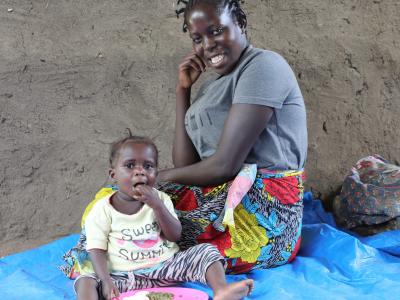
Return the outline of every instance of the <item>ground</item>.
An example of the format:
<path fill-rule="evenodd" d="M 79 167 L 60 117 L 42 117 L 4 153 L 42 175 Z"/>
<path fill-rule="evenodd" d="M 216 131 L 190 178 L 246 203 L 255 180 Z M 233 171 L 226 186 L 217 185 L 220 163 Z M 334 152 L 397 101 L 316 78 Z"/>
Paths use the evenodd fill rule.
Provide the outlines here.
<path fill-rule="evenodd" d="M 171 166 L 171 144 L 174 120 L 174 90 L 177 66 L 182 57 L 191 50 L 190 39 L 181 31 L 182 19 L 175 18 L 175 1 L 141 0 L 130 1 L 42 0 L 5 0 L 0 3 L 0 138 L 0 256 L 30 248 L 59 237 L 79 230 L 79 222 L 83 209 L 106 179 L 109 144 L 124 133 L 127 126 L 136 133 L 152 136 L 160 149 L 160 166 Z M 253 45 L 276 51 L 289 61 L 299 81 L 307 105 L 309 136 L 309 152 L 307 166 L 307 186 L 327 202 L 336 193 L 345 174 L 359 158 L 376 152 L 397 165 L 400 160 L 400 64 L 400 3 L 396 0 L 334 1 L 302 0 L 248 0 L 243 6 L 248 15 L 248 34 Z"/>

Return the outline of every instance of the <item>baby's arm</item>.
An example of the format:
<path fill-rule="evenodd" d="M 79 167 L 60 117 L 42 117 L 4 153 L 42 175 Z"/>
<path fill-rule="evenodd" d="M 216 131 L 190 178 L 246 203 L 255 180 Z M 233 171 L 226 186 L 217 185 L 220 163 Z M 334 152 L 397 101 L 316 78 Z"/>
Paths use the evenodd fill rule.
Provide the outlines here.
<path fill-rule="evenodd" d="M 103 295 L 107 300 L 111 300 L 112 298 L 119 297 L 119 291 L 117 287 L 113 283 L 110 276 L 107 265 L 106 251 L 101 249 L 92 249 L 88 252 L 95 272 L 98 277 L 101 281 L 102 291 Z"/>
<path fill-rule="evenodd" d="M 156 217 L 162 233 L 166 239 L 172 242 L 175 242 L 179 240 L 181 235 L 182 227 L 180 221 L 173 216 L 164 204 L 164 203 L 160 201 L 163 204 L 160 207 L 154 210 Z"/>
<path fill-rule="evenodd" d="M 114 286 L 109 273 L 107 259 L 108 237 L 111 227 L 111 218 L 103 202 L 99 202 L 92 208 L 87 217 L 85 223 L 87 242 L 86 248 L 93 266 L 94 271 L 101 282 L 102 293 L 106 300 L 110 300 L 115 297 L 118 297 L 119 293 L 118 289 Z"/>
<path fill-rule="evenodd" d="M 166 239 L 172 242 L 176 242 L 180 238 L 182 229 L 180 221 L 171 213 L 170 209 L 173 211 L 172 203 L 170 203 L 171 207 L 169 210 L 166 205 L 167 201 L 163 201 L 159 198 L 157 190 L 149 186 L 145 185 L 140 185 L 134 189 L 134 198 L 150 206 L 154 210 L 155 216 L 160 227 L 162 233 Z"/>

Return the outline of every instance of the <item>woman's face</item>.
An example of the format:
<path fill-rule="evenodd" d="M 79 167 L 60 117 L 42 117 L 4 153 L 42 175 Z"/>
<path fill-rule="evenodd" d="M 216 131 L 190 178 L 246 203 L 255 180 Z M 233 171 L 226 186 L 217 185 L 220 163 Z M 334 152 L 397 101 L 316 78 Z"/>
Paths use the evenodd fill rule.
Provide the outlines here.
<path fill-rule="evenodd" d="M 221 11 L 211 5 L 203 4 L 199 4 L 190 11 L 187 17 L 188 30 L 193 41 L 193 48 L 197 55 L 205 61 L 206 65 L 214 69 L 218 74 L 223 75 L 227 74 L 233 69 L 241 55 L 241 54 L 248 44 L 246 35 L 242 31 L 237 22 L 231 17 L 230 13 L 226 8 Z"/>

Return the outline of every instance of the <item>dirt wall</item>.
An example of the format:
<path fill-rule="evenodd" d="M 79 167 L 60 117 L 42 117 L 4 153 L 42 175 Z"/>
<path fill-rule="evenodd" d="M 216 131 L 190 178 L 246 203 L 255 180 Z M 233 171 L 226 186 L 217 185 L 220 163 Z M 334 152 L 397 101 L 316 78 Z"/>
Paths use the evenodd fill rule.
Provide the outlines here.
<path fill-rule="evenodd" d="M 190 39 L 181 31 L 182 21 L 174 15 L 174 1 L 168 0 L 90 0 L 33 0 L 4 0 L 0 5 L 0 255 L 23 250 L 63 235 L 78 231 L 81 214 L 85 206 L 106 179 L 109 144 L 124 133 L 124 128 L 129 127 L 136 133 L 152 136 L 160 149 L 161 167 L 171 166 L 171 144 L 174 120 L 174 88 L 178 62 L 190 49 Z M 244 7 L 248 14 L 248 32 L 253 45 L 278 51 L 290 62 L 299 80 L 307 106 L 309 131 L 308 186 L 326 199 L 335 192 L 349 168 L 360 158 L 376 152 L 395 163 L 400 162 L 400 41 L 400 3 L 396 0 L 328 0 L 247 0 Z"/>

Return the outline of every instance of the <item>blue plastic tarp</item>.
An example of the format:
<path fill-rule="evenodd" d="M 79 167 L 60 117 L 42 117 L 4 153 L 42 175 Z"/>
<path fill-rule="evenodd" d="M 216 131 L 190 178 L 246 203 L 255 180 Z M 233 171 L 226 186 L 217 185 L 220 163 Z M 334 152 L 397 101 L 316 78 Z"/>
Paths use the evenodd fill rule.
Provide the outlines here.
<path fill-rule="evenodd" d="M 361 299 L 365 300 L 386 299 L 400 299 L 400 230 L 390 231 L 364 238 L 337 229 L 332 215 L 324 211 L 320 201 L 311 199 L 311 193 L 306 193 L 304 201 L 304 215 L 301 247 L 298 255 L 294 261 L 290 264 L 267 270 L 257 270 L 245 275 L 228 275 L 228 281 L 232 282 L 246 278 L 252 278 L 256 281 L 254 291 L 245 299 L 325 299 Z M 73 281 L 66 278 L 56 267 L 62 263 L 62 254 L 75 244 L 78 238 L 77 233 L 38 248 L 2 258 L 0 260 L 0 299 L 27 299 L 31 300 L 54 299 L 75 299 L 72 287 Z M 211 290 L 203 285 L 190 283 L 185 286 L 201 289 L 211 295 Z"/>

